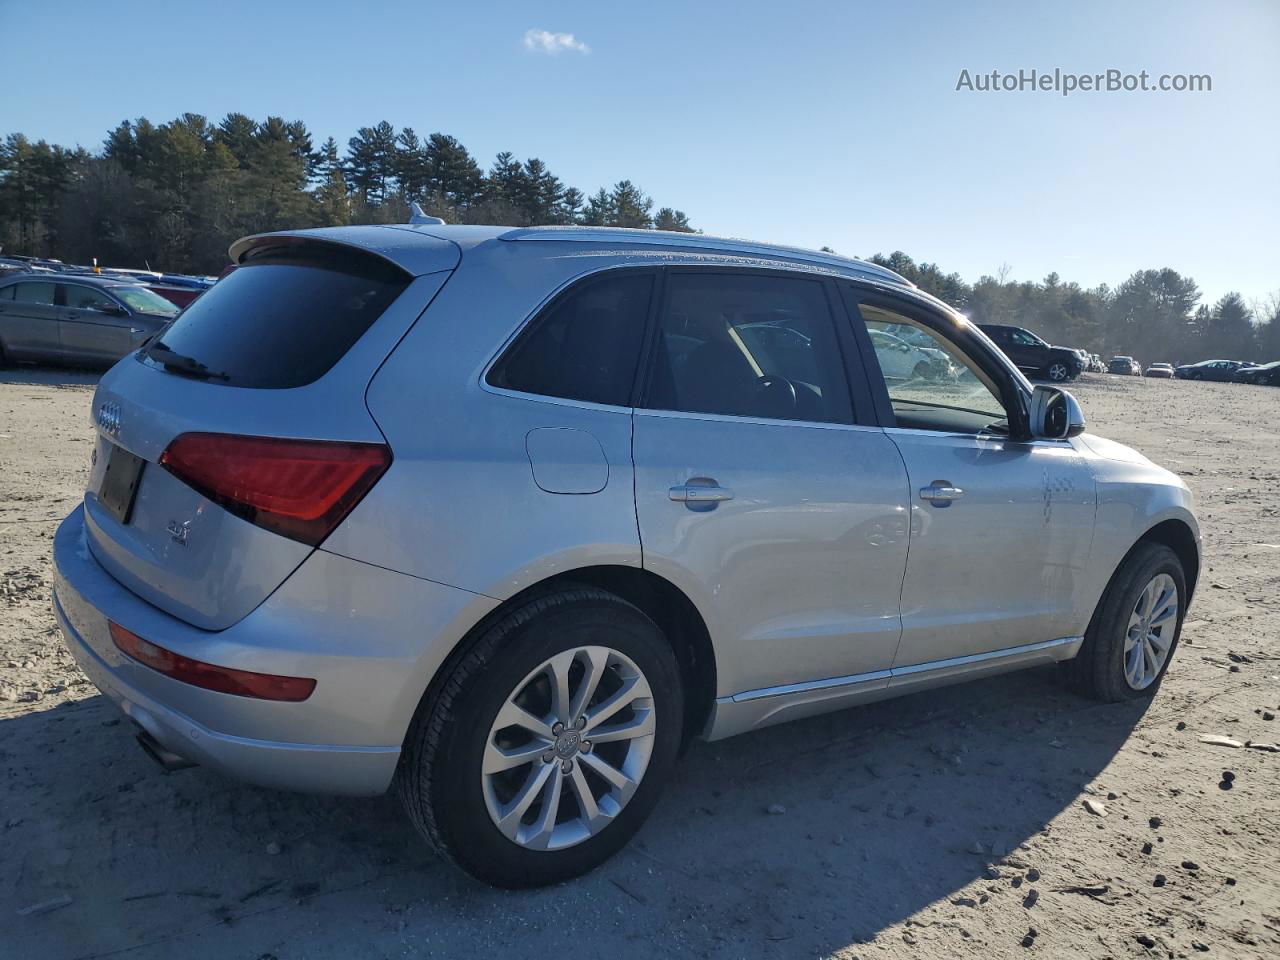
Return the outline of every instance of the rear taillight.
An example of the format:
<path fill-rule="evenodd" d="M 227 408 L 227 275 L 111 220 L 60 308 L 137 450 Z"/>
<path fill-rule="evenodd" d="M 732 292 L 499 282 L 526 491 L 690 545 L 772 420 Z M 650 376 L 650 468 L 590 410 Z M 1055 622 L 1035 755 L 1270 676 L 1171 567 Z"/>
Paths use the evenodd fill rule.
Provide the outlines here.
<path fill-rule="evenodd" d="M 109 631 L 116 647 L 132 659 L 152 669 L 182 682 L 218 692 L 261 699 L 289 702 L 305 701 L 314 691 L 317 682 L 313 679 L 265 674 L 222 667 L 186 657 L 152 643 L 114 622 L 109 621 Z"/>
<path fill-rule="evenodd" d="M 390 448 L 380 444 L 300 440 L 204 433 L 186 433 L 173 440 L 158 461 L 169 472 L 227 510 L 255 524 L 301 542 L 316 546 L 335 528 L 377 481 L 391 463 Z"/>

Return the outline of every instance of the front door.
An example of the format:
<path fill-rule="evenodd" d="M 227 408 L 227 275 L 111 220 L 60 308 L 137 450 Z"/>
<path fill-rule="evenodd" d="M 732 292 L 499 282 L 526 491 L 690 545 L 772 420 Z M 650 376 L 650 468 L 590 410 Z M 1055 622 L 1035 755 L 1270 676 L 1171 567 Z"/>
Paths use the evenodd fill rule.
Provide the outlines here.
<path fill-rule="evenodd" d="M 67 361 L 93 364 L 112 363 L 132 350 L 131 319 L 115 301 L 100 291 L 85 285 L 66 283 L 61 285 L 63 294 L 59 297 L 60 339 L 62 351 Z"/>
<path fill-rule="evenodd" d="M 911 322 L 930 335 L 961 372 L 953 379 L 919 379 L 886 383 L 894 422 L 886 431 L 905 460 L 911 488 L 911 545 L 902 598 L 903 635 L 894 666 L 902 667 L 997 651 L 1079 634 L 1074 600 L 1090 550 L 1095 512 L 1094 478 L 1069 441 L 1013 441 L 1007 435 L 1006 411 L 998 389 L 976 359 L 921 320 L 918 311 L 899 313 L 878 300 L 859 304 L 860 319 L 872 331 L 893 323 Z"/>
<path fill-rule="evenodd" d="M 847 351 L 833 319 L 833 289 L 823 280 L 770 273 L 673 270 L 666 278 L 647 385 L 634 421 L 636 504 L 645 567 L 674 582 L 700 607 L 718 647 L 718 695 L 756 693 L 790 685 L 887 671 L 899 642 L 899 594 L 907 556 L 907 476 L 893 443 L 877 426 L 856 424 L 845 359 Z"/>

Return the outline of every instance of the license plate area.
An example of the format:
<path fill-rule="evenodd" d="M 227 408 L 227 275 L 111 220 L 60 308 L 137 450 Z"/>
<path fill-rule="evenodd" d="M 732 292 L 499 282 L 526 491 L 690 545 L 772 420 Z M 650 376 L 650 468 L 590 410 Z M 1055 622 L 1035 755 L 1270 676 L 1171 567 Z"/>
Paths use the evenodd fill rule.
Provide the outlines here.
<path fill-rule="evenodd" d="M 105 450 L 107 460 L 97 495 L 102 506 L 122 525 L 128 523 L 145 460 L 116 445 L 108 443 Z"/>

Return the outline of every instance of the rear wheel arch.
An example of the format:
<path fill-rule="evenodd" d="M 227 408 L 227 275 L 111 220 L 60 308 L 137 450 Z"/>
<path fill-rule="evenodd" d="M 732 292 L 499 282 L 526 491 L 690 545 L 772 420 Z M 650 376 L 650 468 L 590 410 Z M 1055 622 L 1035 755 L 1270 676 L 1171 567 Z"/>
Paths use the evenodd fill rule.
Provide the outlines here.
<path fill-rule="evenodd" d="M 456 667 L 491 626 L 517 609 L 548 594 L 588 586 L 610 593 L 637 608 L 657 624 L 671 644 L 680 668 L 684 691 L 685 714 L 683 727 L 686 741 L 701 733 L 709 720 L 715 697 L 717 677 L 714 650 L 705 621 L 691 600 L 676 586 L 664 578 L 642 568 L 618 565 L 597 565 L 568 570 L 532 584 L 493 608 L 469 630 L 441 665 L 428 685 L 415 711 L 415 716 L 431 703 Z"/>

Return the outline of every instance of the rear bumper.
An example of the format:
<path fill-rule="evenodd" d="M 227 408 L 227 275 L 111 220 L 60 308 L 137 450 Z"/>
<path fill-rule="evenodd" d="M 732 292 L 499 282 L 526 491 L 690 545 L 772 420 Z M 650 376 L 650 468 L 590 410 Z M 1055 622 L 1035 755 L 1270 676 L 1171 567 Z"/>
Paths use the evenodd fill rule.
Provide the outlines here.
<path fill-rule="evenodd" d="M 333 794 L 370 795 L 385 792 L 395 771 L 404 734 L 426 686 L 453 645 L 495 602 L 469 593 L 317 551 L 255 611 L 225 631 L 203 631 L 169 615 L 129 591 L 103 569 L 88 548 L 81 506 L 61 524 L 54 539 L 54 611 L 70 651 L 91 681 L 141 728 L 173 754 L 243 780 L 274 788 Z M 186 656 L 224 666 L 318 679 L 315 694 L 302 703 L 281 703 L 219 693 L 181 683 L 133 661 L 116 648 L 108 633 L 109 620 Z"/>
<path fill-rule="evenodd" d="M 238 779 L 268 787 L 309 792 L 360 795 L 384 793 L 391 781 L 400 754 L 397 747 L 353 747 L 285 743 L 231 736 L 213 731 L 173 709 L 163 705 L 124 683 L 102 656 L 90 646 L 68 621 L 55 589 L 54 610 L 70 651 L 92 683 L 136 724 L 167 749 L 191 762 L 217 770 Z"/>

